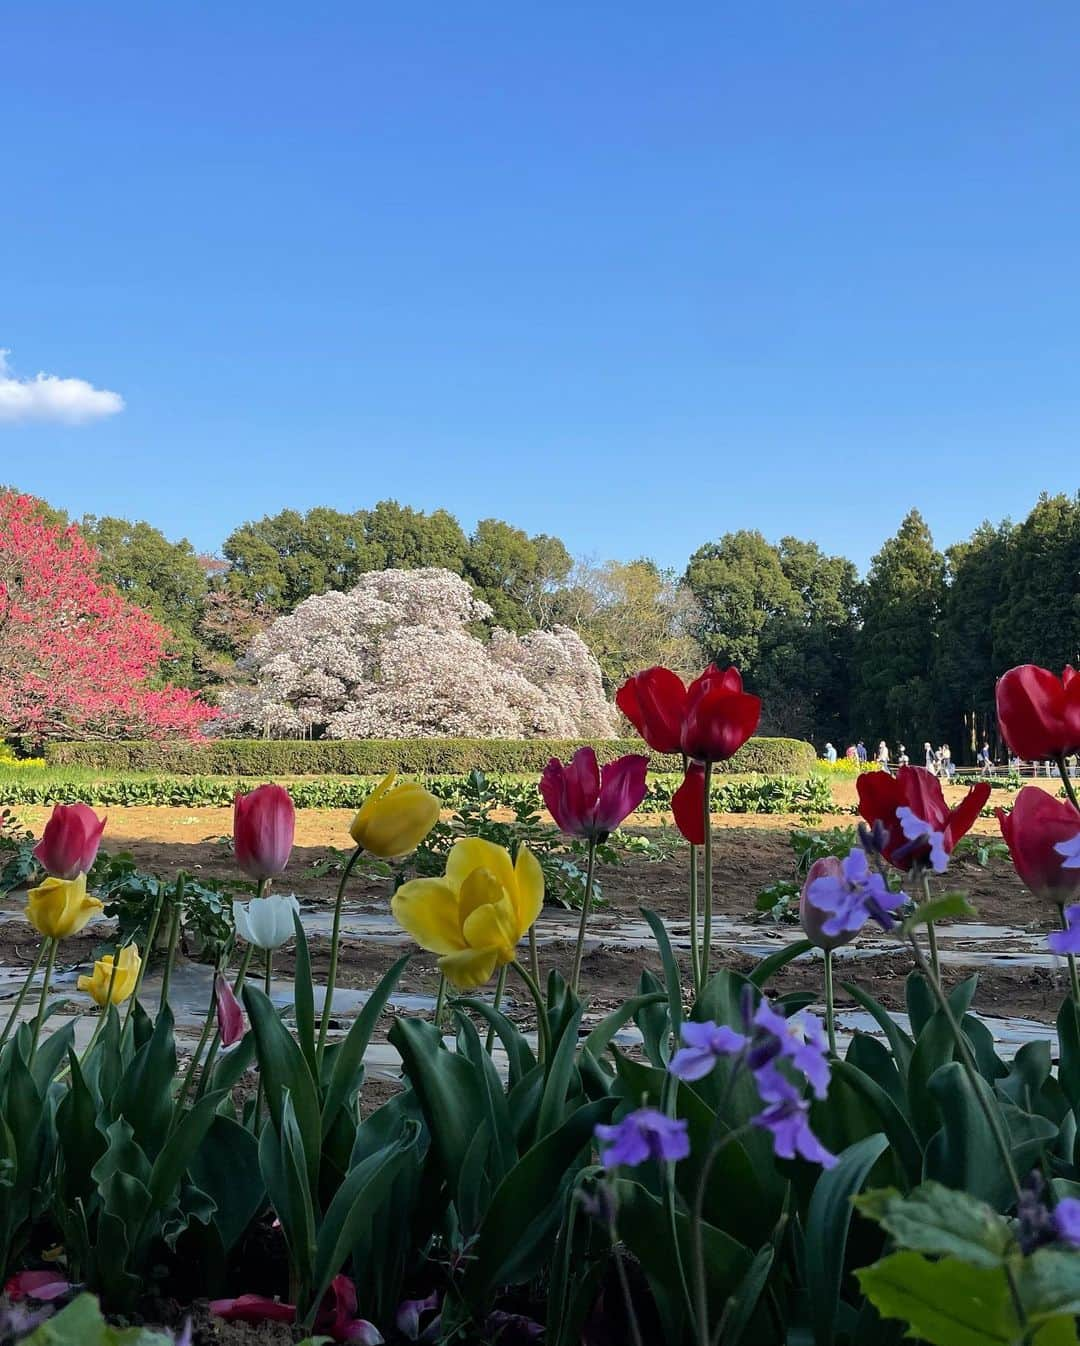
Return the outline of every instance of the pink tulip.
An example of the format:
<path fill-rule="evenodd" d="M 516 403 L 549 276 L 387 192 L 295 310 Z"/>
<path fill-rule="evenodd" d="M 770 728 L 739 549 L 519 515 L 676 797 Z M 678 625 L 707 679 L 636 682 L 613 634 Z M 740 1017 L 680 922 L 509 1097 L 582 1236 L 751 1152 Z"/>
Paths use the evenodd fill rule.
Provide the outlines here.
<path fill-rule="evenodd" d="M 286 867 L 293 845 L 295 826 L 295 808 L 287 791 L 279 785 L 266 784 L 245 795 L 237 794 L 234 803 L 234 823 L 233 834 L 235 858 L 240 868 L 251 877 L 259 881 L 280 874 Z"/>
<path fill-rule="evenodd" d="M 539 785 L 540 792 L 549 811 L 560 829 L 568 835 L 585 838 L 593 842 L 602 841 L 638 807 L 645 795 L 648 758 L 638 755 L 626 755 L 599 768 L 594 750 L 590 747 L 581 747 L 567 765 L 553 758 L 544 770 Z"/>
<path fill-rule="evenodd" d="M 215 994 L 217 1021 L 221 1044 L 227 1048 L 240 1040 L 244 1035 L 245 1027 L 243 1011 L 226 977 L 219 973 L 215 979 Z"/>
<path fill-rule="evenodd" d="M 83 803 L 55 805 L 38 844 L 33 851 L 34 856 L 50 876 L 64 880 L 70 880 L 89 872 L 97 855 L 106 820 L 98 818 L 91 808 Z"/>
<path fill-rule="evenodd" d="M 237 1321 L 252 1324 L 259 1324 L 271 1321 L 290 1323 L 295 1322 L 296 1306 L 265 1297 L 251 1294 L 245 1294 L 234 1298 L 209 1301 L 208 1308 L 211 1313 L 228 1321 Z"/>
<path fill-rule="evenodd" d="M 855 938 L 857 931 L 847 931 L 835 936 L 825 935 L 823 928 L 824 922 L 829 919 L 830 913 L 819 909 L 809 900 L 808 893 L 811 884 L 817 879 L 823 877 L 843 877 L 842 861 L 832 855 L 815 860 L 808 872 L 802 888 L 799 911 L 800 919 L 806 937 L 816 946 L 826 951 L 840 947 Z"/>
<path fill-rule="evenodd" d="M 55 1270 L 24 1270 L 13 1275 L 4 1286 L 4 1294 L 13 1301 L 19 1301 L 28 1298 L 41 1302 L 50 1302 L 63 1297 L 74 1288 L 71 1282 L 61 1277 Z"/>

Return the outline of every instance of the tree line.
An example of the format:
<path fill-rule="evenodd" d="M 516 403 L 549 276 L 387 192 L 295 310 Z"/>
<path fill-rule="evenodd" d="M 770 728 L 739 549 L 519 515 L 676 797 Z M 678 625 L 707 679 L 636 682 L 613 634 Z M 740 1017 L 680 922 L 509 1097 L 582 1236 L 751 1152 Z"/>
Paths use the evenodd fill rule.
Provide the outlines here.
<path fill-rule="evenodd" d="M 353 587 L 365 573 L 392 568 L 442 567 L 460 575 L 493 610 L 493 623 L 517 633 L 564 624 L 580 633 L 600 663 L 609 694 L 630 672 L 655 661 L 689 672 L 709 659 L 738 665 L 767 708 L 762 730 L 843 745 L 856 737 L 919 749 L 923 741 L 949 742 L 956 757 L 966 761 L 984 735 L 994 741 L 994 682 L 1001 670 L 1031 660 L 1055 669 L 1080 660 L 1080 499 L 1079 495 L 1043 495 L 1024 521 L 980 524 L 967 540 L 939 551 L 920 512 L 912 510 L 874 557 L 864 578 L 849 559 L 792 536 L 772 543 L 756 530 L 735 530 L 696 549 L 683 572 L 666 570 L 648 558 L 600 563 L 575 560 L 559 537 L 529 534 L 499 519 L 481 520 L 469 534 L 447 510 L 419 511 L 389 500 L 352 512 L 323 507 L 274 515 L 240 525 L 224 540 L 221 558 L 199 556 L 187 540 L 171 541 L 146 521 L 86 517 L 79 528 L 99 552 L 100 577 L 158 618 L 174 635 L 169 680 L 204 689 L 229 680 L 233 663 L 259 630 L 309 596 Z"/>

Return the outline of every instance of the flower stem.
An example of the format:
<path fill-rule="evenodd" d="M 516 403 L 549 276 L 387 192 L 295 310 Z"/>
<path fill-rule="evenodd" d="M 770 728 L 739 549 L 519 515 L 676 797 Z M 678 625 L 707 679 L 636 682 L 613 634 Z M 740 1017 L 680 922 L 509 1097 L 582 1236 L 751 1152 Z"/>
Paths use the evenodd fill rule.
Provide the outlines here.
<path fill-rule="evenodd" d="M 0 1048 L 5 1044 L 13 1028 L 27 996 L 32 980 L 39 968 L 45 955 L 48 941 L 46 940 L 41 943 L 34 961 L 23 984 L 17 997 L 0 1039 Z"/>
<path fill-rule="evenodd" d="M 28 1066 L 33 1061 L 39 1039 L 58 946 L 58 939 L 52 938 L 48 940 L 49 945 L 38 1006 L 38 1011 L 33 1023 L 30 1049 L 28 1057 Z"/>
<path fill-rule="evenodd" d="M 1080 811 L 1080 802 L 1068 770 L 1067 762 L 1064 754 L 1058 754 L 1056 760 L 1063 785 L 1067 796 L 1074 808 Z"/>
<path fill-rule="evenodd" d="M 836 1049 L 833 962 L 833 949 L 824 950 L 824 973 L 825 1007 L 826 1024 L 830 1054 L 836 1056 Z"/>
<path fill-rule="evenodd" d="M 216 1008 L 216 978 L 222 969 L 217 965 L 211 983 L 210 1002 L 200 1037 L 185 1074 L 174 1108 L 173 1127 L 181 1117 L 182 1110 L 194 1078 L 194 1074 L 213 1027 Z"/>
<path fill-rule="evenodd" d="M 586 881 L 582 904 L 576 948 L 571 977 L 571 990 L 575 995 L 578 993 L 584 945 L 593 892 L 596 851 L 596 838 L 589 839 Z"/>
<path fill-rule="evenodd" d="M 699 997 L 702 989 L 701 980 L 699 945 L 699 905 L 697 847 L 690 843 L 689 850 L 690 861 L 689 876 L 689 910 L 691 970 L 695 1000 Z"/>
<path fill-rule="evenodd" d="M 184 876 L 181 874 L 177 881 L 177 890 L 171 915 L 165 965 L 163 970 L 158 1012 L 159 1016 L 168 1005 L 168 1001 L 173 965 L 179 938 L 184 888 Z"/>
<path fill-rule="evenodd" d="M 504 964 L 499 970 L 493 1001 L 493 1007 L 497 1012 L 500 1008 L 507 978 L 507 965 Z M 495 1023 L 489 1023 L 485 1045 L 486 1052 L 491 1055 L 494 1049 L 495 1031 Z"/>
<path fill-rule="evenodd" d="M 940 965 L 936 931 L 932 920 L 927 925 L 927 937 L 930 956 L 930 961 L 934 976 L 940 979 Z M 931 902 L 931 895 L 929 881 L 929 871 L 924 865 L 920 870 L 920 878 L 925 902 Z"/>
<path fill-rule="evenodd" d="M 537 1017 L 539 1062 L 544 1063 L 550 1061 L 551 1049 L 550 1025 L 548 1021 L 546 1008 L 538 982 L 520 962 L 514 960 L 510 964 L 525 984 L 534 1002 Z"/>
<path fill-rule="evenodd" d="M 254 1134 L 258 1134 L 265 1084 L 263 1071 L 259 1070 L 256 1097 L 252 1119 L 252 1130 Z M 272 950 L 268 948 L 265 952 L 264 991 L 268 1001 L 271 997 L 272 979 Z"/>
<path fill-rule="evenodd" d="M 321 1067 L 329 1027 L 338 963 L 341 919 L 345 888 L 352 871 L 363 852 L 363 847 L 357 845 L 344 867 L 337 891 L 332 927 L 327 982 L 322 1009 L 316 1052 L 317 1065 Z"/>
<path fill-rule="evenodd" d="M 609 1227 L 609 1236 L 612 1246 L 612 1252 L 621 1289 L 626 1305 L 629 1329 L 631 1336 L 631 1346 L 644 1346 L 633 1302 L 630 1285 L 620 1247 L 616 1228 L 613 1221 Z"/>
<path fill-rule="evenodd" d="M 1012 1158 L 1007 1138 L 1002 1129 L 1000 1118 L 985 1097 L 980 1086 L 982 1082 L 970 1045 L 935 972 L 931 969 L 916 938 L 911 934 L 908 939 L 918 966 L 930 986 L 939 1007 L 950 1027 L 962 1067 L 967 1075 L 969 1084 L 991 1132 L 1005 1171 L 1018 1199 L 1021 1194 L 1021 1186 Z"/>
<path fill-rule="evenodd" d="M 433 1019 L 434 1025 L 441 1033 L 447 993 L 447 983 L 445 975 L 440 973 Z"/>
<path fill-rule="evenodd" d="M 165 902 L 165 886 L 159 882 L 159 891 L 148 927 L 144 955 L 141 961 L 134 988 L 125 1012 L 122 1031 L 126 1031 L 140 993 L 144 978 L 153 954 L 156 937 Z"/>
<path fill-rule="evenodd" d="M 703 989 L 709 980 L 710 964 L 713 906 L 713 843 L 711 809 L 711 786 L 713 766 L 711 762 L 705 762 L 704 768 L 704 922 L 700 961 L 700 984 Z"/>
<path fill-rule="evenodd" d="M 539 985 L 541 979 L 537 938 L 534 924 L 530 928 L 528 934 L 530 969 L 534 981 Z"/>

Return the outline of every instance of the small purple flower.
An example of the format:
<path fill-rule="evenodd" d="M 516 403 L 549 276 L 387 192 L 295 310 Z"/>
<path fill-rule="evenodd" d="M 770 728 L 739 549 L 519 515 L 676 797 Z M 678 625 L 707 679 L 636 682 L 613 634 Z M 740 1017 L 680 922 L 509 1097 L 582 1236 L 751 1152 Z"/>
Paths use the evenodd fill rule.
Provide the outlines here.
<path fill-rule="evenodd" d="M 890 892 L 882 874 L 870 869 L 866 851 L 855 847 L 843 861 L 841 875 L 824 875 L 814 880 L 807 889 L 807 902 L 824 912 L 831 913 L 822 926 L 822 931 L 829 936 L 858 931 L 868 919 L 873 919 L 885 930 L 891 929 L 894 923 L 891 914 L 907 900 L 905 894 Z"/>
<path fill-rule="evenodd" d="M 747 1059 L 755 1074 L 768 1067 L 778 1057 L 788 1060 L 794 1068 L 803 1074 L 819 1100 L 826 1097 L 830 1078 L 830 1069 L 827 1058 L 828 1040 L 820 1020 L 813 1013 L 806 1012 L 787 1018 L 775 1011 L 763 997 L 754 1015 L 754 1024 L 760 1031 Z"/>
<path fill-rule="evenodd" d="M 1063 955 L 1080 953 L 1080 904 L 1073 904 L 1064 908 L 1065 929 L 1051 932 L 1047 937 L 1047 946 L 1056 954 Z"/>
<path fill-rule="evenodd" d="M 1064 858 L 1061 867 L 1063 869 L 1075 869 L 1080 868 L 1080 831 L 1075 836 L 1063 842 L 1055 843 L 1054 850 Z"/>
<path fill-rule="evenodd" d="M 692 1081 L 701 1079 L 712 1071 L 721 1056 L 737 1056 L 747 1047 L 748 1038 L 727 1026 L 721 1026 L 712 1021 L 698 1022 L 683 1022 L 681 1032 L 682 1040 L 685 1045 L 675 1053 L 668 1066 L 670 1073 L 683 1080 Z"/>
<path fill-rule="evenodd" d="M 433 1291 L 427 1298 L 403 1301 L 397 1308 L 395 1322 L 398 1331 L 410 1341 L 419 1341 L 421 1331 L 420 1318 L 425 1313 L 438 1311 L 439 1305 L 439 1296 L 437 1291 Z"/>
<path fill-rule="evenodd" d="M 687 1157 L 690 1151 L 687 1121 L 669 1117 L 655 1108 L 643 1107 L 629 1114 L 615 1125 L 597 1125 L 595 1133 L 602 1146 L 601 1161 L 608 1168 L 624 1165 L 632 1168 L 651 1158 L 660 1161 L 678 1161 Z"/>
<path fill-rule="evenodd" d="M 1063 1198 L 1055 1206 L 1053 1212 L 1054 1223 L 1058 1239 L 1063 1242 L 1076 1246 L 1080 1246 L 1080 1199 L 1072 1198 Z"/>
<path fill-rule="evenodd" d="M 922 845 L 928 845 L 930 849 L 930 863 L 934 871 L 939 874 L 945 872 L 948 864 L 948 852 L 946 848 L 944 833 L 933 830 L 928 822 L 918 817 L 909 807 L 901 806 L 896 809 L 896 816 L 904 836 L 914 848 L 921 849 Z"/>
<path fill-rule="evenodd" d="M 752 1119 L 754 1125 L 771 1132 L 777 1157 L 792 1159 L 798 1156 L 829 1169 L 837 1163 L 837 1158 L 823 1146 L 811 1130 L 808 1119 L 809 1104 L 797 1089 L 773 1067 L 763 1067 L 754 1074 L 757 1087 L 766 1108 Z"/>

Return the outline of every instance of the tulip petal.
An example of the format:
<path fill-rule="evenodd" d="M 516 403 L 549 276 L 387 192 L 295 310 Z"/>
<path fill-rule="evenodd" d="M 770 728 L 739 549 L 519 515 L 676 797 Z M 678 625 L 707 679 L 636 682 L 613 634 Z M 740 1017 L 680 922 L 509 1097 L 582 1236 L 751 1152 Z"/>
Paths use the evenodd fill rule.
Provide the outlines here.
<path fill-rule="evenodd" d="M 466 945 L 461 932 L 457 892 L 442 879 L 420 878 L 404 883 L 394 895 L 391 902 L 392 913 L 398 922 L 423 948 L 438 954 L 449 955 L 463 949 Z"/>
<path fill-rule="evenodd" d="M 648 745 L 655 751 L 666 753 L 680 752 L 680 736 L 687 698 L 686 688 L 677 674 L 662 666 L 655 666 L 632 676 L 616 693 L 616 704 Z"/>
<path fill-rule="evenodd" d="M 462 932 L 469 947 L 486 950 L 493 948 L 501 952 L 514 950 L 520 936 L 514 907 L 508 895 L 495 902 L 485 902 L 475 907 L 463 921 Z"/>
<path fill-rule="evenodd" d="M 514 891 L 514 872 L 510 857 L 506 849 L 482 838 L 465 838 L 454 843 L 449 852 L 445 874 L 446 881 L 456 890 L 460 888 L 467 877 L 472 871 L 480 868 L 488 870 L 508 893 Z"/>
<path fill-rule="evenodd" d="M 691 845 L 702 846 L 705 840 L 704 801 L 704 768 L 697 764 L 690 764 L 683 781 L 672 797 L 672 809 L 677 828 Z"/>
<path fill-rule="evenodd" d="M 452 984 L 461 989 L 477 989 L 490 980 L 498 960 L 498 949 L 465 949 L 443 957 L 438 960 L 440 970 Z"/>
<path fill-rule="evenodd" d="M 648 758 L 641 755 L 627 754 L 605 765 L 601 774 L 599 796 L 595 810 L 594 826 L 600 832 L 609 833 L 619 826 L 640 804 L 645 795 Z"/>
<path fill-rule="evenodd" d="M 991 793 L 991 786 L 989 782 L 980 782 L 971 788 L 957 807 L 950 812 L 944 830 L 945 849 L 950 853 L 961 838 L 968 833 L 979 816 Z"/>
<path fill-rule="evenodd" d="M 527 933 L 538 917 L 543 907 L 545 886 L 542 868 L 536 856 L 523 844 L 518 850 L 514 871 L 515 884 L 510 890 L 515 896 L 519 936 Z"/>

